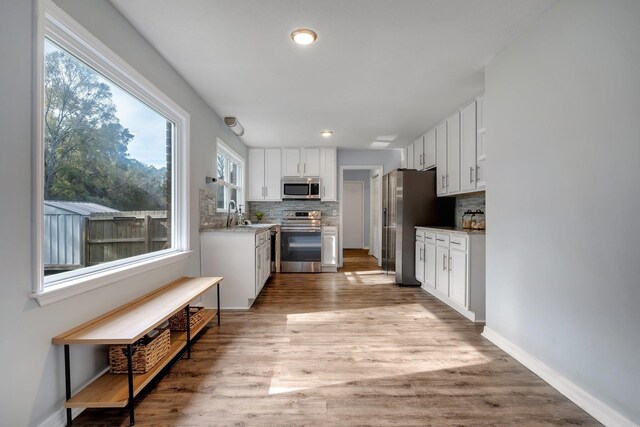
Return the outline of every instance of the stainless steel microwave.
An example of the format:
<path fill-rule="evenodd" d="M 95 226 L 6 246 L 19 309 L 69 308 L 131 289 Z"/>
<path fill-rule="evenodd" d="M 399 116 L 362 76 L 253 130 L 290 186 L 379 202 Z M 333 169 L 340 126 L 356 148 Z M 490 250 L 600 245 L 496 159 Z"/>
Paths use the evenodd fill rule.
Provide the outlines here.
<path fill-rule="evenodd" d="M 284 178 L 282 181 L 282 200 L 320 200 L 320 182 L 319 178 Z"/>

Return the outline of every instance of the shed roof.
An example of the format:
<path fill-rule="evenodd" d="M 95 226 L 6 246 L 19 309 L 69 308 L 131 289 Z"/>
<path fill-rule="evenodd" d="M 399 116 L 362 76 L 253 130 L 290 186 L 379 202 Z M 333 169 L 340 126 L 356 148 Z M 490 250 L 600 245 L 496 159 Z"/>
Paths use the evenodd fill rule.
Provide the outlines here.
<path fill-rule="evenodd" d="M 45 201 L 45 206 L 50 206 L 55 208 L 62 209 L 68 211 L 72 213 L 83 215 L 89 215 L 92 213 L 117 212 L 119 211 L 105 206 L 94 203 L 82 202 L 60 201 Z"/>

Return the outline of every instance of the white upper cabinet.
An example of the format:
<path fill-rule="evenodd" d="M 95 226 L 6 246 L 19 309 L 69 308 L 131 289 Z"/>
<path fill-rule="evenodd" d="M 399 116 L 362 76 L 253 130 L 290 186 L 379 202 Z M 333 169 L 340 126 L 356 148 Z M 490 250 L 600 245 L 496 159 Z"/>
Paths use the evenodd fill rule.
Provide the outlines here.
<path fill-rule="evenodd" d="M 271 149 L 251 148 L 248 150 L 249 168 L 249 181 L 247 199 L 249 201 L 270 201 L 281 200 L 280 190 L 281 172 L 281 149 Z"/>
<path fill-rule="evenodd" d="M 445 195 L 447 192 L 446 182 L 447 170 L 447 127 L 445 122 L 436 127 L 437 163 L 437 195 Z"/>
<path fill-rule="evenodd" d="M 301 176 L 301 170 L 300 165 L 301 161 L 301 150 L 298 148 L 282 148 L 282 177 L 297 177 Z"/>
<path fill-rule="evenodd" d="M 415 169 L 414 154 L 414 147 L 413 143 L 412 143 L 407 146 L 407 163 L 406 168 L 409 169 Z"/>
<path fill-rule="evenodd" d="M 282 169 L 283 177 L 318 177 L 320 174 L 320 149 L 316 148 L 303 149 L 299 148 L 282 148 Z"/>
<path fill-rule="evenodd" d="M 467 191 L 476 189 L 476 176 L 477 170 L 476 142 L 477 131 L 476 128 L 476 102 L 474 101 L 464 107 L 461 111 L 460 140 L 461 138 L 461 174 L 460 191 Z"/>
<path fill-rule="evenodd" d="M 436 166 L 437 161 L 436 156 L 436 133 L 435 129 L 430 129 L 424 136 L 424 146 L 423 169 L 430 169 Z"/>
<path fill-rule="evenodd" d="M 446 123 L 447 125 L 447 193 L 460 192 L 460 113 L 458 112 L 447 119 Z"/>
<path fill-rule="evenodd" d="M 301 149 L 302 165 L 302 177 L 320 177 L 320 149 L 316 148 Z"/>
<path fill-rule="evenodd" d="M 414 168 L 418 170 L 424 170 L 424 145 L 423 136 L 421 136 L 412 143 L 414 149 L 413 153 L 414 161 Z"/>
<path fill-rule="evenodd" d="M 477 151 L 476 178 L 476 189 L 484 189 L 486 185 L 485 177 L 486 171 L 486 130 L 485 107 L 485 96 L 483 95 L 477 99 Z"/>
<path fill-rule="evenodd" d="M 247 201 L 256 201 L 264 199 L 264 189 L 265 167 L 265 149 L 256 149 L 250 148 L 248 151 L 248 184 Z"/>
<path fill-rule="evenodd" d="M 337 191 L 337 153 L 335 148 L 322 148 L 320 151 L 320 178 L 321 192 L 320 196 L 323 201 L 336 201 Z"/>

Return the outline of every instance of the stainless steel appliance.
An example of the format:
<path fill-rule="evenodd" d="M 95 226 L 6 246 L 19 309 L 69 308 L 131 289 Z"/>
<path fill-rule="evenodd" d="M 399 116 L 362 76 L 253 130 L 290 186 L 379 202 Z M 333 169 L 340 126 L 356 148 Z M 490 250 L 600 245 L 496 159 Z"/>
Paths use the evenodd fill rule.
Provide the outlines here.
<path fill-rule="evenodd" d="M 321 258 L 321 212 L 316 210 L 310 211 L 285 211 L 281 226 L 281 272 L 320 272 Z"/>
<path fill-rule="evenodd" d="M 415 226 L 453 226 L 455 222 L 455 197 L 436 197 L 436 171 L 421 171 L 398 169 L 383 176 L 382 191 L 382 217 L 383 221 L 382 252 L 383 269 L 389 274 L 395 275 L 395 284 L 410 285 L 420 285 L 415 278 Z"/>
<path fill-rule="evenodd" d="M 284 178 L 282 181 L 282 200 L 320 200 L 320 182 L 319 178 Z"/>

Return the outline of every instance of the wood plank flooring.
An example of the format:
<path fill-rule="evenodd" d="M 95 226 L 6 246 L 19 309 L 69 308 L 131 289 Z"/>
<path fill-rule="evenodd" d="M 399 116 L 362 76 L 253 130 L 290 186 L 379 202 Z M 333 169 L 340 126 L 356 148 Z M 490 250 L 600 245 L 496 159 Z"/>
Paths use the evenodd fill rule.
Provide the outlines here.
<path fill-rule="evenodd" d="M 418 288 L 394 286 L 364 251 L 346 251 L 345 268 L 336 273 L 310 274 L 279 274 L 272 278 L 251 310 L 246 312 L 223 312 L 221 327 L 211 326 L 194 345 L 191 360 L 180 360 L 153 389 L 137 398 L 136 425 L 145 426 L 283 425 L 287 426 L 312 425 L 345 426 L 512 425 L 599 425 L 595 420 L 509 356 L 480 336 L 481 328 Z M 86 410 L 73 423 L 80 426 L 128 425 L 127 410 Z"/>

